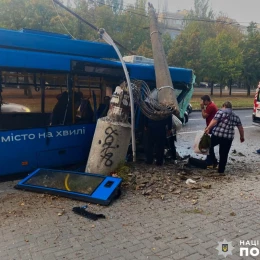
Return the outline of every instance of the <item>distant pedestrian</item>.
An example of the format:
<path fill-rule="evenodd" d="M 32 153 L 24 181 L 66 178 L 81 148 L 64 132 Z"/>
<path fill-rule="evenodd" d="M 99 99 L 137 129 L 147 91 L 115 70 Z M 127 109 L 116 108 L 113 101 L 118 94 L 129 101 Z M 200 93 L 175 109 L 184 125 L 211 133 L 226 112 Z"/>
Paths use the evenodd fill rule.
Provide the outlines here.
<path fill-rule="evenodd" d="M 205 95 L 201 97 L 201 104 L 202 116 L 205 120 L 206 118 L 206 126 L 208 126 L 214 117 L 218 110 L 217 106 L 211 100 L 210 96 L 209 95 Z M 207 155 L 206 162 L 208 167 L 212 167 L 213 168 L 217 167 L 218 162 L 217 161 L 212 161 L 210 157 L 208 156 Z"/>
<path fill-rule="evenodd" d="M 224 175 L 225 168 L 227 163 L 228 155 L 234 138 L 235 132 L 234 128 L 237 127 L 239 131 L 241 144 L 244 140 L 244 130 L 240 118 L 232 112 L 232 106 L 231 102 L 227 101 L 223 105 L 222 109 L 218 110 L 218 111 L 208 126 L 205 131 L 208 135 L 212 131 L 211 140 L 210 157 L 212 161 L 216 161 L 214 150 L 215 146 L 219 145 L 219 155 L 220 159 L 219 161 L 218 172 L 220 175 Z"/>

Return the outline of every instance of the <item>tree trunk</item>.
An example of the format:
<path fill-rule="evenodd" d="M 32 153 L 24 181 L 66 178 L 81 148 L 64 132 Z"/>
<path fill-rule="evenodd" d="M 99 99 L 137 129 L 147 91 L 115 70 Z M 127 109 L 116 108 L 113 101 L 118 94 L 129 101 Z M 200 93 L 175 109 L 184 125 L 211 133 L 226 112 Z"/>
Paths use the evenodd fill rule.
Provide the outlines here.
<path fill-rule="evenodd" d="M 229 82 L 229 96 L 233 95 L 232 94 L 232 78 Z"/>
<path fill-rule="evenodd" d="M 29 84 L 29 80 L 28 76 L 24 76 L 24 83 L 25 83 L 28 85 L 24 85 L 24 95 L 28 97 L 28 98 L 32 98 L 32 93 L 31 86 Z"/>
<path fill-rule="evenodd" d="M 222 97 L 222 84 L 220 84 L 220 97 Z"/>
<path fill-rule="evenodd" d="M 214 83 L 215 82 L 211 81 L 211 94 L 209 95 L 213 96 L 214 87 Z"/>
<path fill-rule="evenodd" d="M 247 83 L 247 96 L 250 96 L 251 92 L 250 87 L 250 82 L 246 81 Z"/>

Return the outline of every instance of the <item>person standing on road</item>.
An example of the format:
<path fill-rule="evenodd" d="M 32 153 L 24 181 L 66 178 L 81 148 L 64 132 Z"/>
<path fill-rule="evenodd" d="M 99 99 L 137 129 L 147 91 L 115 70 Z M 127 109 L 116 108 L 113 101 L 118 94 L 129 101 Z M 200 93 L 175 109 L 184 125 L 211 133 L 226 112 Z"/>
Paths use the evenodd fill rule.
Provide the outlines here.
<path fill-rule="evenodd" d="M 218 110 L 217 106 L 212 102 L 210 97 L 209 95 L 205 95 L 201 97 L 201 104 L 202 116 L 205 120 L 206 118 L 206 126 L 208 126 L 214 117 Z M 218 162 L 216 161 L 218 160 L 212 161 L 208 154 L 206 159 L 206 163 L 208 167 L 212 167 L 213 168 L 217 167 Z"/>
<path fill-rule="evenodd" d="M 153 164 L 154 153 L 154 149 L 155 147 L 156 159 L 156 165 L 159 166 L 163 165 L 164 153 L 165 144 L 167 133 L 166 128 L 166 126 L 168 130 L 168 134 L 171 131 L 172 127 L 172 118 L 170 115 L 168 118 L 161 120 L 158 121 L 150 119 L 147 117 L 145 117 L 144 122 L 144 127 L 146 139 L 145 149 L 146 157 L 146 163 L 149 164 Z"/>
<path fill-rule="evenodd" d="M 219 145 L 219 158 L 220 156 L 218 171 L 219 175 L 224 175 L 225 168 L 227 163 L 228 155 L 234 138 L 235 132 L 234 127 L 237 127 L 239 131 L 241 144 L 244 140 L 244 130 L 240 119 L 237 115 L 232 112 L 232 106 L 231 102 L 227 101 L 223 104 L 223 108 L 218 111 L 210 123 L 205 130 L 205 133 L 209 134 L 212 129 L 211 142 L 211 147 L 209 155 L 212 161 L 216 161 L 214 150 L 215 146 Z"/>
<path fill-rule="evenodd" d="M 212 102 L 210 97 L 209 95 L 205 95 L 201 97 L 201 101 L 202 99 L 200 106 L 201 104 L 202 116 L 205 120 L 206 118 L 206 126 L 208 126 L 209 125 L 211 121 L 214 117 L 218 110 L 217 106 Z"/>

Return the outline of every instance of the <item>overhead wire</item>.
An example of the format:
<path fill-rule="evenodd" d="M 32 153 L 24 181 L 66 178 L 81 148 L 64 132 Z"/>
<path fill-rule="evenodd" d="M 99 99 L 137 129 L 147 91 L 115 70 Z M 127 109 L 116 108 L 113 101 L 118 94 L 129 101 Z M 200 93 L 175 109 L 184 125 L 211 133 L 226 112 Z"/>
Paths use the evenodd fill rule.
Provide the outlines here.
<path fill-rule="evenodd" d="M 164 16 L 162 19 L 172 20 L 189 21 L 207 22 L 210 23 L 219 23 L 227 25 L 232 25 L 239 26 L 240 24 L 241 23 L 246 23 L 248 22 L 230 22 L 218 20 L 211 20 L 200 18 L 175 18 L 167 16 Z M 131 10 L 120 8 L 119 9 L 119 10 L 128 12 L 132 14 L 141 16 L 142 17 L 149 18 L 149 16 L 135 12 L 134 12 Z M 142 8 L 136 7 L 132 4 L 128 3 L 129 4 L 122 4 L 128 7 L 131 6 L 133 6 L 135 10 L 139 10 L 146 11 L 146 9 Z M 104 6 L 108 6 L 112 8 L 116 6 L 114 5 L 107 4 L 97 1 L 95 2 L 97 3 Z M 134 26 L 139 28 L 146 29 L 148 29 L 140 26 L 138 26 L 134 24 Z M 171 30 L 177 30 L 174 28 L 167 28 Z M 129 24 L 128 22 L 127 24 Z"/>
<path fill-rule="evenodd" d="M 239 26 L 239 22 L 230 22 L 218 20 L 211 20 L 199 18 L 195 19 L 196 18 L 176 18 L 165 16 L 161 18 L 166 20 L 181 21 L 187 21 L 202 22 L 215 23 L 219 23 L 227 25 L 234 25 Z M 54 0 L 51 0 L 60 22 L 68 34 L 74 39 L 76 39 L 69 31 L 68 29 L 63 22 L 60 15 L 54 2 Z M 149 18 L 149 16 L 135 12 L 131 11 L 133 10 L 124 9 L 120 8 L 121 11 L 125 11 L 135 15 L 140 15 L 138 16 Z M 99 2 L 100 1 L 96 1 L 96 3 L 98 3 L 102 5 L 112 7 L 112 8 L 116 5 L 111 5 Z M 143 27 L 136 25 L 133 26 L 143 29 L 148 29 L 148 27 Z M 140 10 L 145 11 L 145 9 L 141 8 L 134 7 L 135 9 L 139 9 Z M 173 28 L 166 28 L 169 30 L 177 30 L 179 29 Z M 127 7 L 132 6 L 134 6 L 130 4 L 127 4 Z M 123 22 L 123 23 L 132 25 L 130 24 L 132 23 Z M 94 26 L 91 24 L 93 26 L 90 26 L 96 28 L 98 27 Z M 89 15 L 92 19 L 94 18 Z M 123 21 L 119 22 L 122 23 L 122 22 Z M 242 22 L 245 23 L 247 22 Z"/>
<path fill-rule="evenodd" d="M 63 26 L 67 33 L 75 40 L 77 39 L 69 32 L 69 31 L 62 21 L 60 15 L 54 2 L 54 0 L 51 0 L 54 8 L 57 14 L 58 18 L 60 22 Z"/>
<path fill-rule="evenodd" d="M 138 7 L 131 3 L 124 4 L 124 3 L 120 6 L 125 6 L 125 8 L 132 8 L 132 6 L 135 10 L 146 11 L 146 8 L 144 8 Z M 98 3 L 101 5 L 113 6 L 114 7 L 113 5 L 109 5 L 98 1 L 95 2 Z M 118 10 L 125 10 L 121 8 L 121 9 Z"/>
<path fill-rule="evenodd" d="M 138 13 L 125 9 L 119 8 L 119 10 L 128 12 L 134 14 L 142 16 L 148 18 L 148 15 L 145 15 Z M 115 5 L 103 4 L 102 2 L 102 5 L 108 6 L 113 8 L 114 6 L 115 8 Z M 99 2 L 97 1 L 97 3 L 101 3 Z M 146 9 L 141 9 L 144 10 Z"/>
<path fill-rule="evenodd" d="M 67 7 L 62 3 L 57 0 L 53 0 L 54 2 L 63 8 L 71 14 L 77 18 L 81 21 L 89 26 L 93 29 L 98 32 L 99 30 L 99 28 L 94 25 L 86 20 L 76 13 L 69 8 Z M 125 47 L 120 43 L 118 41 L 114 40 L 114 44 L 115 43 L 122 48 L 126 50 L 130 53 L 134 55 L 133 51 L 130 50 Z"/>
<path fill-rule="evenodd" d="M 238 25 L 242 23 L 249 23 L 247 22 L 230 22 L 218 20 L 211 20 L 200 18 L 175 18 L 167 16 L 164 16 L 163 19 L 172 20 L 192 21 L 204 22 L 215 23 L 220 23 L 228 25 Z M 131 10 L 121 8 L 118 10 L 124 11 L 137 15 L 148 18 L 150 17 L 147 15 L 146 15 L 131 11 Z M 96 2 L 105 6 L 114 7 L 116 6 L 114 5 L 105 4 L 97 1 L 96 1 Z M 146 11 L 146 9 L 135 7 L 133 8 L 138 9 L 143 11 Z M 131 6 L 130 2 L 127 6 Z"/>

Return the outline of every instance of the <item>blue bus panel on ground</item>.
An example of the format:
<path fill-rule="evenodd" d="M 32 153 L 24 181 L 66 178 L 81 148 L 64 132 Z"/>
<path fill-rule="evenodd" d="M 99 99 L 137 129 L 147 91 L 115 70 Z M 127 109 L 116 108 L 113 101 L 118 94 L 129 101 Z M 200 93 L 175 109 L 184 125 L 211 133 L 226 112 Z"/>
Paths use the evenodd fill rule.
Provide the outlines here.
<path fill-rule="evenodd" d="M 119 195 L 122 179 L 113 177 L 96 174 L 82 173 L 78 172 L 66 171 L 62 171 L 47 169 L 38 169 L 23 180 L 18 183 L 15 187 L 19 189 L 42 192 L 57 195 L 63 196 L 84 201 L 98 204 L 103 205 L 109 205 L 114 198 Z"/>

